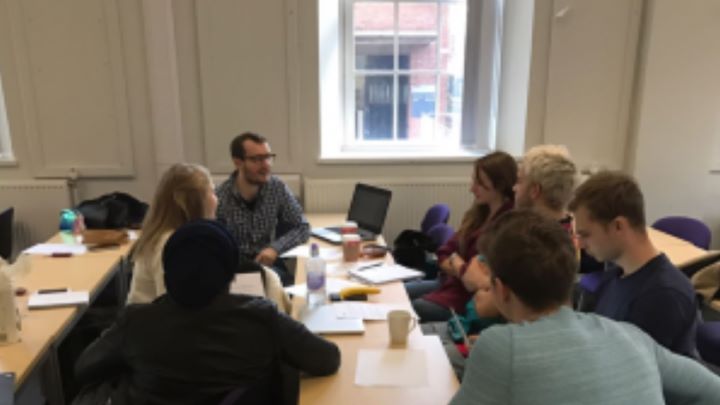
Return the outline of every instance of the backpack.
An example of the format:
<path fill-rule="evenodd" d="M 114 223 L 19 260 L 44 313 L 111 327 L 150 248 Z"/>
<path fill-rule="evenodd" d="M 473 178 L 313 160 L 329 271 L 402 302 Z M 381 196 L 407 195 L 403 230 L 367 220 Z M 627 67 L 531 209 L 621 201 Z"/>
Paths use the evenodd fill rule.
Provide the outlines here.
<path fill-rule="evenodd" d="M 75 209 L 83 215 L 85 223 L 86 229 L 101 229 L 140 228 L 149 206 L 145 203 L 128 194 L 120 192 L 114 192 L 94 199 L 82 201 Z"/>
<path fill-rule="evenodd" d="M 394 247 L 392 253 L 396 263 L 400 264 L 407 267 L 423 271 L 427 273 L 428 267 L 428 262 L 427 258 L 429 253 L 434 253 L 438 247 L 428 236 L 421 232 L 416 230 L 403 230 L 394 241 Z"/>

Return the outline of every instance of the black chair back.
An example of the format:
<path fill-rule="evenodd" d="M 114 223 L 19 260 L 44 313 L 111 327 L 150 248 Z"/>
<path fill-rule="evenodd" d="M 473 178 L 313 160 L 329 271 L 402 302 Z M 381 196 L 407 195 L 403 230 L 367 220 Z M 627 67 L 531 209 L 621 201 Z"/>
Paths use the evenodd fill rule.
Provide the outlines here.
<path fill-rule="evenodd" d="M 12 253 L 13 243 L 13 224 L 14 208 L 11 207 L 0 213 L 0 256 L 6 260 L 9 260 Z"/>

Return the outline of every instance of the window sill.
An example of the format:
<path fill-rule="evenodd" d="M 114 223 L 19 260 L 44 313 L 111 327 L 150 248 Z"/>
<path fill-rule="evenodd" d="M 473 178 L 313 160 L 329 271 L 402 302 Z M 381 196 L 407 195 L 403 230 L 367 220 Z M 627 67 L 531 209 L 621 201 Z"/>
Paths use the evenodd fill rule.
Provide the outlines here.
<path fill-rule="evenodd" d="M 18 165 L 18 161 L 12 158 L 10 159 L 6 159 L 0 158 L 0 167 L 17 167 Z"/>
<path fill-rule="evenodd" d="M 394 152 L 387 152 L 383 153 L 376 151 L 372 152 L 366 151 L 346 151 L 323 155 L 318 160 L 318 164 L 326 165 L 355 164 L 413 164 L 421 162 L 430 164 L 435 163 L 460 163 L 471 162 L 487 153 L 484 151 L 452 150 L 454 151 L 428 151 L 426 152 L 414 151 L 410 153 Z"/>

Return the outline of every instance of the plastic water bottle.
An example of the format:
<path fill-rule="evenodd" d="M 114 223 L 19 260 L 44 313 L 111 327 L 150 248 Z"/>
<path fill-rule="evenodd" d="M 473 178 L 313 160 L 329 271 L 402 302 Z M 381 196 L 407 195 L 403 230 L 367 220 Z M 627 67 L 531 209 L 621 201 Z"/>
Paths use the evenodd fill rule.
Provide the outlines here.
<path fill-rule="evenodd" d="M 306 263 L 307 306 L 311 309 L 324 304 L 325 304 L 327 299 L 326 292 L 326 264 L 319 254 L 319 248 L 317 244 L 313 243 L 310 248 L 310 257 Z"/>

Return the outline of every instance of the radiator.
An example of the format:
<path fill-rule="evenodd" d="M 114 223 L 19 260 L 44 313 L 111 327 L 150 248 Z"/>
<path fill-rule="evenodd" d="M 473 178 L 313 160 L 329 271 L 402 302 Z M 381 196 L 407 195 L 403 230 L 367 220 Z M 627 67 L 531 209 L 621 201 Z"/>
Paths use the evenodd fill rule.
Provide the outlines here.
<path fill-rule="evenodd" d="M 33 244 L 44 241 L 57 232 L 59 223 L 59 214 L 62 209 L 70 207 L 70 196 L 69 189 L 65 181 L 53 180 L 31 180 L 13 181 L 5 180 L 0 182 L 0 212 L 9 207 L 14 207 L 13 244 L 13 251 L 16 253 Z"/>
<path fill-rule="evenodd" d="M 355 184 L 360 182 L 391 190 L 393 194 L 383 232 L 383 234 L 389 245 L 403 229 L 419 229 L 422 220 L 428 208 L 437 203 L 444 203 L 449 205 L 451 212 L 449 224 L 457 229 L 464 213 L 472 205 L 473 198 L 469 191 L 469 178 L 427 178 L 423 179 L 405 178 L 362 180 L 364 179 L 304 179 L 304 200 L 306 212 L 315 213 L 334 213 L 338 212 L 347 213 Z"/>

